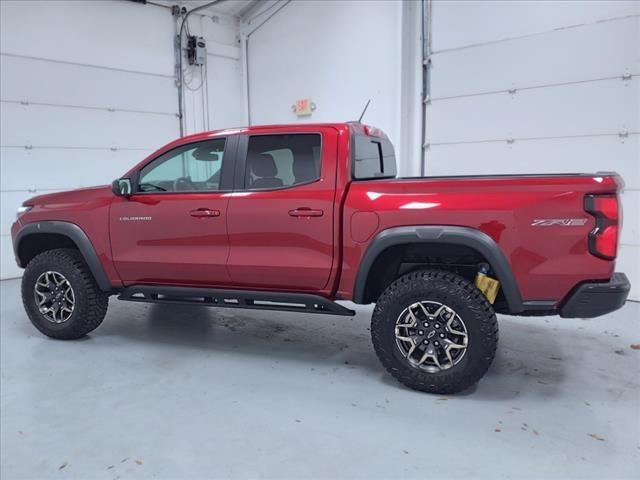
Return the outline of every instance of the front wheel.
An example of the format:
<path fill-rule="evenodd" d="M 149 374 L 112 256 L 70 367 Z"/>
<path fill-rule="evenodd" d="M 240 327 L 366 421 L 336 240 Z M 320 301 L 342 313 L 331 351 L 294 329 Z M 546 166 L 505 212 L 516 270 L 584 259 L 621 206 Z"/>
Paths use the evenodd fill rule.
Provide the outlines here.
<path fill-rule="evenodd" d="M 376 352 L 382 364 L 392 376 L 410 388 L 431 393 L 446 394 L 456 393 L 473 385 L 486 373 L 494 358 L 498 339 L 498 325 L 494 310 L 484 296 L 472 283 L 460 276 L 449 272 L 436 270 L 423 270 L 409 273 L 396 280 L 381 295 L 374 310 L 371 326 L 372 341 Z"/>
<path fill-rule="evenodd" d="M 22 298 L 25 309 L 33 325 L 41 332 L 50 337 L 60 339 L 76 339 L 84 336 L 99 326 L 106 315 L 108 304 L 108 295 L 100 290 L 87 266 L 79 252 L 73 249 L 56 249 L 43 252 L 31 260 L 25 270 L 22 281 Z"/>

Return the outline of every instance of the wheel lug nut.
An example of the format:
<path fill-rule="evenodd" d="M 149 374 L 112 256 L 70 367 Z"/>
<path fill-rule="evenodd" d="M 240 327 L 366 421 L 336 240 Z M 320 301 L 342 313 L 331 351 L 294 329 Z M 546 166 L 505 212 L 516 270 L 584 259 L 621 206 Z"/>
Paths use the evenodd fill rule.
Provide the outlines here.
<path fill-rule="evenodd" d="M 418 332 L 419 335 L 423 335 L 425 333 L 421 330 L 419 331 Z"/>
<path fill-rule="evenodd" d="M 436 323 L 435 326 L 436 329 L 441 327 L 440 326 L 440 325 Z"/>
<path fill-rule="evenodd" d="M 444 333 L 440 333 L 440 337 L 443 338 L 445 337 Z"/>
<path fill-rule="evenodd" d="M 424 340 L 423 343 L 424 344 L 428 344 L 428 340 Z"/>
<path fill-rule="evenodd" d="M 429 323 L 426 322 L 422 325 L 426 328 L 430 327 L 429 326 Z"/>
<path fill-rule="evenodd" d="M 436 341 L 433 343 L 437 346 L 440 344 L 438 343 L 440 342 Z"/>

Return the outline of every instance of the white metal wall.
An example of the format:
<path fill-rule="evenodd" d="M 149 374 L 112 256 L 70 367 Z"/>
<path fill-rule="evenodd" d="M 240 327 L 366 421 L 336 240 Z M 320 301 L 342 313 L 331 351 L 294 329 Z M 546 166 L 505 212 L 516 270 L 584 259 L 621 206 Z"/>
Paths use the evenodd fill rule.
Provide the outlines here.
<path fill-rule="evenodd" d="M 618 266 L 630 276 L 633 285 L 632 298 L 640 298 L 640 2 L 535 2 L 458 2 L 434 1 L 432 8 L 432 53 L 431 100 L 427 112 L 427 175 L 618 171 L 627 184 L 623 195 L 624 223 Z"/>
<path fill-rule="evenodd" d="M 241 53 L 238 41 L 239 24 L 237 18 L 216 14 L 201 15 L 197 13 L 189 18 L 190 34 L 204 36 L 207 46 L 207 62 L 206 67 L 184 65 L 185 75 L 185 134 L 221 128 L 241 126 L 245 124 L 242 108 L 243 99 L 242 82 Z"/>
<path fill-rule="evenodd" d="M 409 12 L 414 20 L 418 19 L 419 2 L 404 3 L 393 1 L 353 1 L 331 2 L 310 0 L 306 1 L 293 1 L 276 14 L 250 37 L 248 51 L 248 66 L 250 114 L 252 124 L 312 122 L 339 122 L 357 119 L 368 99 L 372 100 L 364 120 L 383 129 L 395 143 L 399 158 L 404 158 L 402 136 L 406 136 L 409 128 L 419 125 L 419 119 L 409 114 L 410 108 L 402 108 L 405 89 L 419 90 L 419 85 L 403 80 L 403 53 L 407 52 L 417 61 L 411 40 L 403 37 L 403 27 L 415 27 L 406 19 Z M 309 117 L 296 118 L 290 107 L 300 98 L 310 98 L 317 106 L 317 110 Z M 401 161 L 401 173 L 408 174 L 420 163 Z M 419 146 L 415 137 L 412 143 L 417 159 Z M 419 44 L 419 36 L 413 39 Z"/>

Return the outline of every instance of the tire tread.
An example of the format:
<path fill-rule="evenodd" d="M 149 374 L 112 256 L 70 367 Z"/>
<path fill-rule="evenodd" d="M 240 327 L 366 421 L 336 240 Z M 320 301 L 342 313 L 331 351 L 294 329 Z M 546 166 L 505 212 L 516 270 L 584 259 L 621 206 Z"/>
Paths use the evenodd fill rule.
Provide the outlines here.
<path fill-rule="evenodd" d="M 66 248 L 45 251 L 33 258 L 26 268 L 22 283 L 22 298 L 24 307 L 34 326 L 42 333 L 53 338 L 62 339 L 76 339 L 84 336 L 98 327 L 102 322 L 106 314 L 108 306 L 108 295 L 100 290 L 92 274 L 78 250 Z M 37 272 L 43 269 L 54 269 L 56 265 L 70 267 L 78 274 L 82 289 L 83 301 L 78 314 L 67 327 L 61 330 L 46 328 L 39 322 L 37 317 L 39 313 L 32 308 L 34 304 L 31 291 L 33 287 L 29 280 L 33 271 Z M 78 285 L 72 285 L 78 296 Z M 79 303 L 77 298 L 76 305 Z"/>
<path fill-rule="evenodd" d="M 488 370 L 496 354 L 498 338 L 498 322 L 493 308 L 484 295 L 470 282 L 457 274 L 442 270 L 417 270 L 402 276 L 392 283 L 380 296 L 375 306 L 371 324 L 371 335 L 375 351 L 386 370 L 401 383 L 413 389 L 431 393 L 446 394 L 455 393 L 465 389 L 478 382 Z M 395 321 L 384 314 L 400 297 L 418 289 L 424 289 L 427 284 L 436 288 L 448 288 L 453 295 L 462 295 L 481 320 L 479 327 L 481 334 L 482 361 L 470 365 L 464 372 L 456 371 L 455 367 L 448 371 L 431 374 L 400 364 L 388 347 L 382 336 L 384 331 L 384 322 Z"/>

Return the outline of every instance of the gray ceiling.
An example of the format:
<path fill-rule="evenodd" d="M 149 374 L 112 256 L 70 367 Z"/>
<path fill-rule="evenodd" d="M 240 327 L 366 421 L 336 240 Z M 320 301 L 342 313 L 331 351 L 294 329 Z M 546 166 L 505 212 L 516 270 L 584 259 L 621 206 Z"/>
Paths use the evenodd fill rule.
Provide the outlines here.
<path fill-rule="evenodd" d="M 216 14 L 227 15 L 242 18 L 253 10 L 260 9 L 261 5 L 258 4 L 263 4 L 266 6 L 272 3 L 268 1 L 254 0 L 225 0 L 227 1 L 222 1 L 211 7 L 201 10 L 200 13 Z M 192 9 L 210 2 L 212 0 L 184 0 L 180 1 L 164 0 L 155 0 L 156 3 L 160 3 L 168 5 L 178 4 L 184 6 L 188 9 Z"/>

